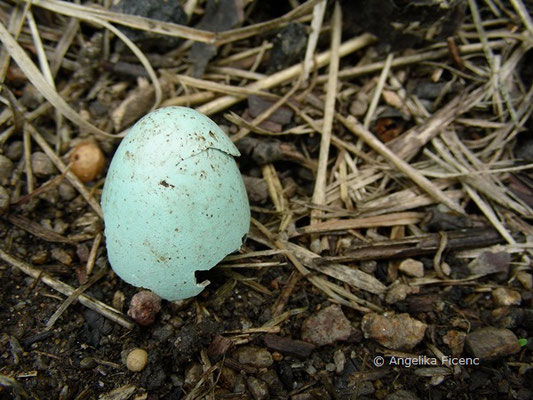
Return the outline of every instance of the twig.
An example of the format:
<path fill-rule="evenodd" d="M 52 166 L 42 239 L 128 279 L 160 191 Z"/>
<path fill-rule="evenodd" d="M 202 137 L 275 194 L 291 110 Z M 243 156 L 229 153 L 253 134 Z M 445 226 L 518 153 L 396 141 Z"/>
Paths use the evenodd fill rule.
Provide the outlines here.
<path fill-rule="evenodd" d="M 522 20 L 528 31 L 529 31 L 530 35 L 533 35 L 533 22 L 529 13 L 525 6 L 521 0 L 510 0 L 511 3 Z"/>
<path fill-rule="evenodd" d="M 295 78 L 301 74 L 301 65 L 297 64 L 286 69 L 278 72 L 269 76 L 263 80 L 249 84 L 244 88 L 257 90 L 268 89 Z M 245 96 L 225 96 L 216 99 L 197 108 L 199 112 L 209 115 L 222 111 L 231 106 L 245 99 Z M 368 45 L 375 41 L 374 35 L 364 34 L 360 36 L 349 40 L 342 44 L 339 49 L 339 57 L 343 57 Z M 331 57 L 331 51 L 326 51 L 316 56 L 316 61 L 313 65 L 313 69 L 320 68 L 327 65 Z"/>
<path fill-rule="evenodd" d="M 303 65 L 302 81 L 307 82 L 313 61 L 313 59 L 320 32 L 327 3 L 327 0 L 323 0 L 316 4 L 313 9 L 313 16 L 311 24 L 311 32 L 308 39 Z"/>
<path fill-rule="evenodd" d="M 340 4 L 336 1 L 332 21 L 333 28 L 331 38 L 331 55 L 326 93 L 326 99 L 324 107 L 324 121 L 322 127 L 318 166 L 312 200 L 314 204 L 321 205 L 325 203 L 326 197 L 326 179 L 332 129 L 335 112 L 335 101 L 337 93 L 337 88 L 339 61 L 340 57 L 339 50 L 340 46 L 342 23 L 342 17 Z M 321 212 L 315 209 L 311 214 L 311 224 L 318 222 Z"/>
<path fill-rule="evenodd" d="M 341 122 L 351 131 L 363 139 L 368 145 L 385 158 L 399 170 L 401 171 L 420 187 L 436 200 L 443 203 L 452 210 L 460 214 L 465 214 L 464 210 L 455 202 L 448 197 L 430 181 L 394 153 L 380 141 L 369 131 L 362 126 L 354 117 L 350 116 L 341 118 Z"/>
<path fill-rule="evenodd" d="M 50 330 L 53 326 L 57 320 L 66 310 L 72 303 L 76 301 L 83 292 L 95 283 L 104 276 L 107 272 L 105 268 L 103 268 L 96 274 L 86 283 L 79 287 L 74 290 L 54 313 L 47 322 L 45 326 L 45 330 Z"/>
<path fill-rule="evenodd" d="M 380 98 L 388 75 L 390 70 L 393 59 L 394 58 L 391 52 L 387 57 L 374 92 L 373 96 L 364 119 L 363 126 L 367 129 L 369 128 Z"/>
<path fill-rule="evenodd" d="M 8 264 L 21 270 L 21 271 L 35 279 L 40 278 L 42 282 L 59 292 L 69 297 L 76 290 L 69 285 L 46 274 L 30 265 L 12 256 L 0 249 L 0 258 Z M 77 299 L 80 303 L 128 329 L 132 329 L 135 325 L 134 323 L 128 320 L 117 310 L 100 301 L 93 298 L 85 294 L 81 294 Z"/>
<path fill-rule="evenodd" d="M 310 234 L 346 230 L 352 229 L 373 228 L 390 226 L 415 224 L 421 221 L 424 216 L 424 213 L 416 212 L 404 212 L 402 213 L 394 213 L 383 215 L 370 217 L 350 219 L 338 220 L 322 222 L 314 225 L 309 225 L 298 229 L 290 237 L 294 237 L 306 234 Z"/>
<path fill-rule="evenodd" d="M 326 256 L 317 261 L 317 265 L 342 262 L 352 262 L 370 260 L 379 260 L 425 256 L 435 254 L 438 250 L 441 243 L 441 236 L 437 233 L 420 236 L 394 240 L 390 240 L 379 242 L 373 242 L 350 247 L 343 256 Z M 446 250 L 449 252 L 466 249 L 481 248 L 505 242 L 500 234 L 495 230 L 491 228 L 474 228 L 462 230 L 446 232 L 447 236 Z"/>

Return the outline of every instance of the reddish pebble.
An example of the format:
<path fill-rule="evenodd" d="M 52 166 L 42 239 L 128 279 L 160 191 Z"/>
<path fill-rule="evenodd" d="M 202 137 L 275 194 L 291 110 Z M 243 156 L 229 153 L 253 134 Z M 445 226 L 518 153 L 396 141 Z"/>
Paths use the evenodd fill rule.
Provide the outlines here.
<path fill-rule="evenodd" d="M 141 325 L 146 326 L 153 324 L 157 314 L 161 309 L 161 298 L 149 290 L 144 290 L 134 295 L 131 300 L 128 315 Z"/>

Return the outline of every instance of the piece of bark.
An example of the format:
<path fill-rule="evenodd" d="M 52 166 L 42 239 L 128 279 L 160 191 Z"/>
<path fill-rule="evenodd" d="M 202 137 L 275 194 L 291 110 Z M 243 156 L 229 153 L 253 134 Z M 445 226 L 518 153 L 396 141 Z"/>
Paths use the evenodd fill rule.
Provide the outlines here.
<path fill-rule="evenodd" d="M 224 337 L 220 335 L 216 335 L 211 342 L 208 348 L 207 353 L 208 357 L 215 363 L 221 359 L 224 355 L 231 347 L 233 345 L 233 341 L 231 339 Z"/>
<path fill-rule="evenodd" d="M 348 262 L 368 260 L 414 257 L 418 256 L 435 254 L 439 247 L 441 242 L 441 238 L 440 234 L 430 234 L 412 238 L 362 244 L 351 248 L 342 256 L 323 257 L 315 262 L 320 265 L 341 262 Z M 506 242 L 496 230 L 488 228 L 475 228 L 448 232 L 446 250 L 456 250 L 485 247 L 496 244 Z"/>
<path fill-rule="evenodd" d="M 264 338 L 264 342 L 267 348 L 272 351 L 277 351 L 285 355 L 293 356 L 299 358 L 304 359 L 308 358 L 316 346 L 310 343 L 299 340 L 295 340 L 290 338 L 283 337 L 273 334 L 266 334 Z"/>
<path fill-rule="evenodd" d="M 309 167 L 310 165 L 309 161 L 298 151 L 294 145 L 282 142 L 276 139 L 255 138 L 248 136 L 246 136 L 235 143 L 237 147 L 243 156 L 246 156 L 259 165 L 262 165 L 272 163 L 276 161 L 292 161 L 297 162 L 305 166 Z"/>

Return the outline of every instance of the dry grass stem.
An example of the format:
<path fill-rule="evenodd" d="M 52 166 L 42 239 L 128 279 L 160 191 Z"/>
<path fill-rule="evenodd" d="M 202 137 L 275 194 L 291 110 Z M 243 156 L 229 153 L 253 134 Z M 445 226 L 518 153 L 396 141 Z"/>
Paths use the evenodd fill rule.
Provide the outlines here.
<path fill-rule="evenodd" d="M 307 82 L 312 65 L 316 47 L 320 33 L 326 8 L 327 2 L 326 0 L 322 0 L 322 1 L 316 4 L 313 9 L 313 16 L 311 24 L 311 32 L 309 36 L 307 44 L 306 51 L 303 63 L 303 67 L 302 78 L 303 82 Z"/>
<path fill-rule="evenodd" d="M 75 289 L 61 281 L 56 279 L 26 263 L 12 256 L 0 249 L 0 257 L 3 261 L 16 268 L 35 279 L 40 279 L 43 283 L 57 291 L 67 296 L 72 295 L 75 291 Z M 77 297 L 78 301 L 85 306 L 97 312 L 115 322 L 128 329 L 133 329 L 134 323 L 125 318 L 119 311 L 87 295 L 81 293 Z"/>
<path fill-rule="evenodd" d="M 297 64 L 293 66 L 273 74 L 261 81 L 251 83 L 245 88 L 257 90 L 269 89 L 291 80 L 297 77 L 301 74 L 301 66 Z M 243 100 L 245 97 L 237 96 L 224 96 L 196 108 L 198 111 L 203 113 L 209 115 L 225 110 L 229 107 Z M 375 39 L 372 35 L 364 34 L 360 36 L 353 38 L 343 43 L 339 49 L 339 57 L 343 57 L 349 54 L 373 43 Z M 331 56 L 331 51 L 326 51 L 316 56 L 316 61 L 313 65 L 313 69 L 321 68 L 328 64 Z"/>
<path fill-rule="evenodd" d="M 326 197 L 326 178 L 332 130 L 335 111 L 335 103 L 337 92 L 338 73 L 340 54 L 339 54 L 342 24 L 342 17 L 340 4 L 336 1 L 332 19 L 331 54 L 328 79 L 326 90 L 326 99 L 324 107 L 324 121 L 322 126 L 320 148 L 318 162 L 318 166 L 312 200 L 314 204 L 321 205 L 325 203 Z M 315 210 L 312 214 L 311 224 L 318 222 L 320 218 L 320 214 L 319 210 Z"/>

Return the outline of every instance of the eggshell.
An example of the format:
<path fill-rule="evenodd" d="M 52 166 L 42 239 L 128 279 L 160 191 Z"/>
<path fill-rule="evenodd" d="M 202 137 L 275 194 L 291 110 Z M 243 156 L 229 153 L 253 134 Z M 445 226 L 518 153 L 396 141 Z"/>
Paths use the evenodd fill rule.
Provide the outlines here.
<path fill-rule="evenodd" d="M 221 129 L 210 119 L 197 111 L 183 107 L 167 107 L 149 113 L 133 126 L 118 148 L 110 165 L 102 196 L 102 207 L 104 215 L 107 252 L 112 268 L 124 280 L 133 285 L 150 289 L 163 298 L 169 300 L 178 300 L 198 295 L 209 282 L 196 283 L 195 271 L 210 269 L 227 255 L 240 247 L 249 229 L 250 211 L 246 191 L 234 157 L 240 155 L 236 147 Z"/>

